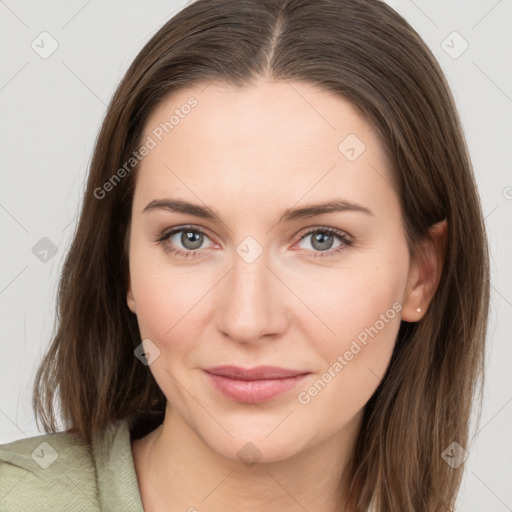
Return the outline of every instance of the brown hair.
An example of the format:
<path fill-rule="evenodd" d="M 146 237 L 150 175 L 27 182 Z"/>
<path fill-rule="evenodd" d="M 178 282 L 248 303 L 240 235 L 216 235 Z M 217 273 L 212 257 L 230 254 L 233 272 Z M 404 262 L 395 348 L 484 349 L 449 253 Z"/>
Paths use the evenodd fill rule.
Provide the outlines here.
<path fill-rule="evenodd" d="M 125 243 L 129 227 L 136 167 L 101 200 L 94 193 L 127 161 L 138 146 L 146 119 L 166 93 L 213 80 L 247 88 L 261 78 L 307 82 L 349 100 L 377 129 L 391 158 L 407 235 L 412 251 L 427 236 L 429 227 L 446 218 L 448 225 L 447 244 L 441 279 L 428 311 L 419 323 L 402 322 L 391 362 L 381 383 L 365 408 L 362 426 L 349 466 L 352 497 L 362 511 L 373 501 L 379 511 L 425 511 L 452 510 L 464 468 L 452 469 L 440 454 L 454 441 L 466 448 L 473 399 L 482 388 L 484 352 L 489 297 L 488 254 L 485 230 L 467 147 L 449 87 L 435 58 L 412 27 L 388 5 L 376 0 L 196 0 L 166 22 L 136 57 L 111 100 L 94 150 L 79 222 L 63 270 L 59 286 L 57 326 L 55 337 L 37 373 L 34 389 L 34 411 L 47 432 L 56 430 L 56 401 L 63 421 L 89 443 L 109 422 L 133 418 L 142 410 L 164 411 L 166 399 L 147 368 L 132 353 L 141 341 L 137 322 L 126 303 L 128 260 Z"/>

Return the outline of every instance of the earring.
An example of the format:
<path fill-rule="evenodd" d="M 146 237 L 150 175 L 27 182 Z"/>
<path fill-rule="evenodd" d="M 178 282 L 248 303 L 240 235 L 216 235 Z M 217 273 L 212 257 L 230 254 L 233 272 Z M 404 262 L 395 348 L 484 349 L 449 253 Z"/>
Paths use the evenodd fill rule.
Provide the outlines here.
<path fill-rule="evenodd" d="M 419 307 L 415 310 L 419 313 L 421 312 L 421 308 Z"/>

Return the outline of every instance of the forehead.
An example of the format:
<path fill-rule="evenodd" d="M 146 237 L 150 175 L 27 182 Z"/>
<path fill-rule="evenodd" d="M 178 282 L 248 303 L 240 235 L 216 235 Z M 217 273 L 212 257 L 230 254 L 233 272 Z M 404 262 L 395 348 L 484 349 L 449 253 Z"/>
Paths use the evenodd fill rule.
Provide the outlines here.
<path fill-rule="evenodd" d="M 204 84 L 176 91 L 168 95 L 157 105 L 145 124 L 142 140 L 152 139 L 154 146 L 144 158 L 138 171 L 137 186 L 145 195 L 168 195 L 173 192 L 186 193 L 195 192 L 228 200 L 237 197 L 259 194 L 271 199 L 273 190 L 286 191 L 296 201 L 306 194 L 312 200 L 335 188 L 355 196 L 360 195 L 364 189 L 391 195 L 391 174 L 384 147 L 373 128 L 347 100 L 309 84 L 284 81 L 263 81 L 244 89 L 220 83 Z"/>
<path fill-rule="evenodd" d="M 144 135 L 153 135 L 159 141 L 172 133 L 176 140 L 193 133 L 200 138 L 197 142 L 202 143 L 221 141 L 238 149 L 263 144 L 286 149 L 286 142 L 291 139 L 304 143 L 294 150 L 299 157 L 303 149 L 309 151 L 316 148 L 329 149 L 337 156 L 339 139 L 349 129 L 361 139 L 371 145 L 375 142 L 369 124 L 347 100 L 310 84 L 285 81 L 262 80 L 255 85 L 241 89 L 228 84 L 214 83 L 178 90 L 167 95 L 155 108 L 145 124 Z M 319 139 L 323 140 L 324 144 L 319 145 Z"/>

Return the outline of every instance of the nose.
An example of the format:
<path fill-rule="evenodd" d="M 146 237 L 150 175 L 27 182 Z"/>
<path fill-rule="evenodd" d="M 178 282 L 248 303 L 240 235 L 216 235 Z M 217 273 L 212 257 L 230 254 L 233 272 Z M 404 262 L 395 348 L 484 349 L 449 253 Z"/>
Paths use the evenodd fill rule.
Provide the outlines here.
<path fill-rule="evenodd" d="M 290 300 L 287 296 L 290 292 L 277 276 L 264 251 L 255 261 L 249 263 L 235 253 L 233 267 L 225 278 L 221 287 L 216 287 L 216 328 L 224 335 L 239 343 L 248 344 L 274 340 L 285 332 L 289 326 L 291 315 L 288 305 Z"/>

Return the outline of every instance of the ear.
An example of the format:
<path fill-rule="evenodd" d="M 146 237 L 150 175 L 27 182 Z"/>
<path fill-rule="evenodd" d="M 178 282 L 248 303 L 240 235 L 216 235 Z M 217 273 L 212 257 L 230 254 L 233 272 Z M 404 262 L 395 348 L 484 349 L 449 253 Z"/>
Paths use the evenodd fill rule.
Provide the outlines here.
<path fill-rule="evenodd" d="M 431 226 L 425 239 L 420 242 L 415 256 L 411 262 L 405 296 L 403 303 L 402 315 L 402 319 L 409 322 L 415 322 L 420 320 L 426 312 L 438 286 L 442 271 L 445 255 L 447 236 L 447 222 L 445 218 L 444 220 Z M 422 310 L 417 311 L 418 307 Z"/>
<path fill-rule="evenodd" d="M 128 264 L 125 272 L 125 280 L 127 288 L 127 304 L 130 310 L 136 315 L 136 306 L 135 301 L 132 290 L 131 283 L 131 278 L 129 268 L 129 264 Z M 131 218 L 130 220 L 125 234 L 124 245 L 124 250 L 126 255 L 129 255 L 130 234 L 131 226 Z"/>
<path fill-rule="evenodd" d="M 128 272 L 127 279 L 127 304 L 130 310 L 135 314 L 136 314 L 136 306 L 135 301 L 132 290 L 130 274 Z"/>

